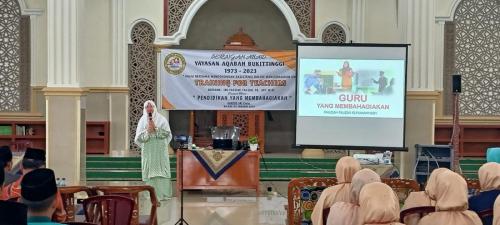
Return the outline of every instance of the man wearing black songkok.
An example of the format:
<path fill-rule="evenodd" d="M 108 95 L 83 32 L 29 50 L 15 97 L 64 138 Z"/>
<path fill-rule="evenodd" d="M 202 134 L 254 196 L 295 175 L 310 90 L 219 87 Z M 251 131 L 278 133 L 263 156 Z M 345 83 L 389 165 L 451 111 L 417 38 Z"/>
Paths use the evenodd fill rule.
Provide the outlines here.
<path fill-rule="evenodd" d="M 27 223 L 27 208 L 25 204 L 15 202 L 3 201 L 0 200 L 0 225 L 26 225 Z M 4 170 L 0 168 L 0 183 L 1 185 L 4 181 Z M 3 162 L 0 162 L 0 166 L 4 167 L 3 166 Z M 2 193 L 2 191 L 0 187 L 0 196 Z"/>
<path fill-rule="evenodd" d="M 41 149 L 28 148 L 25 153 L 22 162 L 22 170 L 23 176 L 31 171 L 45 167 L 46 156 L 45 155 L 45 151 Z M 21 177 L 15 182 L 8 186 L 4 187 L 4 191 L 7 192 L 8 199 L 13 200 L 18 200 L 21 196 L 21 183 L 24 177 Z M 62 198 L 58 192 L 56 198 L 57 205 L 56 210 L 54 214 L 54 219 L 59 222 L 63 222 L 67 219 L 67 214 L 63 206 Z"/>
<path fill-rule="evenodd" d="M 42 168 L 33 170 L 24 175 L 21 184 L 21 202 L 27 205 L 28 209 L 28 225 L 49 225 L 58 224 L 60 223 L 51 222 L 51 218 L 56 210 L 57 202 L 57 189 L 54 172 L 49 169 Z"/>

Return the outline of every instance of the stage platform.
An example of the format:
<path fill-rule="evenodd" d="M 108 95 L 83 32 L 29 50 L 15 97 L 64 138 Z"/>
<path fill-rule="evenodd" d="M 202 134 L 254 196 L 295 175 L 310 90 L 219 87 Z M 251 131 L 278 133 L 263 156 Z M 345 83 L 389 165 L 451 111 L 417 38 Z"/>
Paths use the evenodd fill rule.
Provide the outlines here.
<path fill-rule="evenodd" d="M 293 178 L 304 177 L 334 177 L 335 173 L 334 169 L 338 159 L 327 155 L 327 158 L 302 158 L 300 154 L 285 154 L 275 153 L 273 154 L 264 154 L 264 159 L 260 161 L 260 181 L 288 181 Z M 141 181 L 141 160 L 139 155 L 132 155 L 120 157 L 112 156 L 87 155 L 87 181 Z M 465 158 L 460 161 L 465 177 L 473 179 L 477 179 L 477 171 L 481 165 L 486 162 L 485 158 Z M 176 174 L 176 158 L 172 155 L 170 158 L 170 162 L 172 174 L 172 179 L 175 180 Z"/>

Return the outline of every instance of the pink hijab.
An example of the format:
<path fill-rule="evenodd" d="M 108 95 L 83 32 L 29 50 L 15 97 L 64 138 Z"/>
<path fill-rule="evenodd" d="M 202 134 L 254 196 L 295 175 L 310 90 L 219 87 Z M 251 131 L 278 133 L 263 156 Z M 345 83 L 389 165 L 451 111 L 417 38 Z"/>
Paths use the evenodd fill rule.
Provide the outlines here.
<path fill-rule="evenodd" d="M 480 168 L 479 167 L 478 173 L 481 190 L 482 191 L 499 190 L 500 188 L 500 164 L 499 164 L 495 162 L 491 162 L 483 164 Z"/>
<path fill-rule="evenodd" d="M 355 173 L 361 170 L 361 166 L 359 162 L 354 158 L 349 156 L 345 156 L 340 159 L 337 163 L 335 168 L 338 184 L 331 187 L 326 188 L 321 194 L 314 208 L 312 213 L 311 218 L 313 225 L 323 225 L 323 209 L 331 207 L 335 202 L 341 201 L 346 202 L 350 202 L 350 196 L 351 180 Z"/>
<path fill-rule="evenodd" d="M 350 202 L 338 202 L 334 203 L 330 209 L 327 221 L 327 225 L 356 225 L 360 224 L 359 217 L 359 195 L 363 186 L 370 183 L 377 182 L 381 182 L 380 176 L 372 170 L 368 169 L 362 169 L 355 174 L 352 179 L 351 190 Z"/>
<path fill-rule="evenodd" d="M 400 225 L 399 220 L 400 207 L 399 206 L 399 199 L 391 188 L 387 185 L 383 183 L 377 182 L 366 184 L 362 189 L 360 195 L 359 201 L 360 205 L 359 207 L 360 212 L 361 224 L 368 225 L 376 224 L 378 225 L 382 224 L 389 225 Z"/>
<path fill-rule="evenodd" d="M 467 185 L 465 180 L 461 176 L 454 172 L 450 171 L 446 171 L 436 176 L 436 184 L 426 191 L 433 194 L 429 196 L 433 199 L 435 196 L 436 202 L 436 212 L 435 212 L 423 217 L 417 225 L 437 225 L 435 224 L 444 225 L 482 225 L 482 222 L 476 213 L 468 210 L 468 206 Z"/>
<path fill-rule="evenodd" d="M 428 179 L 426 187 L 426 190 L 427 191 L 411 192 L 405 201 L 404 206 L 402 209 L 403 210 L 416 207 L 431 206 L 435 206 L 435 201 L 431 199 L 427 193 L 428 190 L 434 190 L 436 183 L 436 179 L 438 175 L 446 171 L 451 171 L 446 168 L 436 168 L 431 174 Z M 421 218 L 420 214 L 412 214 L 405 217 L 404 221 L 406 225 L 417 225 Z"/>

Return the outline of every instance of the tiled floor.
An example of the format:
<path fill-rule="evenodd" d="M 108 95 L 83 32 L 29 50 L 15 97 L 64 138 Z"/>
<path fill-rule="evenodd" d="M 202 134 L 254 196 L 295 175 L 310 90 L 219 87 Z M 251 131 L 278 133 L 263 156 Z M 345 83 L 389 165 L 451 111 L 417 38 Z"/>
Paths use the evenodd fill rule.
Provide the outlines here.
<path fill-rule="evenodd" d="M 254 225 L 258 224 L 265 225 L 285 225 L 286 213 L 284 206 L 286 203 L 286 199 L 282 197 L 208 197 L 190 196 L 185 200 L 184 207 L 184 218 L 188 223 L 193 225 L 197 224 L 212 225 Z M 173 225 L 180 217 L 180 203 L 176 197 L 171 200 L 162 202 L 161 207 L 158 208 L 158 220 L 160 225 Z"/>
<path fill-rule="evenodd" d="M 255 192 L 243 190 L 205 191 L 186 191 L 184 198 L 184 219 L 191 225 L 276 225 L 286 225 L 286 213 L 285 206 L 287 203 L 286 194 L 287 182 L 262 182 L 261 187 L 262 192 L 258 198 Z M 161 206 L 157 209 L 159 225 L 173 225 L 180 217 L 181 206 L 179 197 L 174 197 L 170 200 L 161 202 Z M 151 205 L 148 195 L 145 194 L 140 196 L 140 215 L 148 215 Z M 100 185 L 134 185 L 141 184 L 141 182 L 108 182 L 104 183 L 92 183 L 86 184 L 91 186 Z M 272 193 L 267 193 L 267 187 L 271 187 L 278 192 Z M 173 187 L 175 187 L 175 182 L 172 183 Z"/>

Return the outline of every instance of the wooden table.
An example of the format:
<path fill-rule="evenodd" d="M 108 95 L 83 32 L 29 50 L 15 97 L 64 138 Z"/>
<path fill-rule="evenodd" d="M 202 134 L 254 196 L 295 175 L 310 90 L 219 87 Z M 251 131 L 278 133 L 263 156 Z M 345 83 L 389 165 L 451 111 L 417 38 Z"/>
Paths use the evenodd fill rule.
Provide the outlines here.
<path fill-rule="evenodd" d="M 177 191 L 181 191 L 181 176 L 183 176 L 183 190 L 210 189 L 254 189 L 259 196 L 260 162 L 260 157 L 258 152 L 248 152 L 233 165 L 228 169 L 215 181 L 201 164 L 191 151 L 183 151 L 177 150 Z M 181 156 L 183 152 L 183 169 L 180 168 L 181 164 L 180 160 Z"/>

